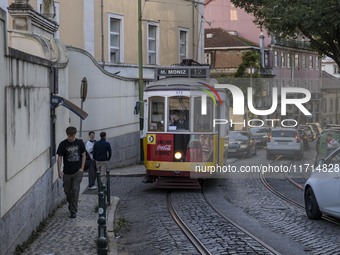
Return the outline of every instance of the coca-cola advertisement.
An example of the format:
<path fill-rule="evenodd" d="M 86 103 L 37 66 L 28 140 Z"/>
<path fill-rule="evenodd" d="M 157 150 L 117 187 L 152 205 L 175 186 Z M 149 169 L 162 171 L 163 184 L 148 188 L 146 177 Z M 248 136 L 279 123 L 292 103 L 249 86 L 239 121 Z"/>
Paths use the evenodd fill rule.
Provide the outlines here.
<path fill-rule="evenodd" d="M 153 139 L 149 139 L 147 145 L 147 159 L 149 160 L 153 160 L 158 161 L 156 160 L 167 161 L 173 161 L 173 149 L 174 143 L 173 138 L 173 134 L 155 134 L 154 136 L 153 134 Z"/>

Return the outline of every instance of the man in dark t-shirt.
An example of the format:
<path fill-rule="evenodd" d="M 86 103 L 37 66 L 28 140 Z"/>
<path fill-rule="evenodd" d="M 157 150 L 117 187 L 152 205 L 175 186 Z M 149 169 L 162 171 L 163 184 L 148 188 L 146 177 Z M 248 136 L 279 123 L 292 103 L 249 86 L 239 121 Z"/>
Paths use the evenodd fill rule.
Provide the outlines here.
<path fill-rule="evenodd" d="M 63 178 L 64 184 L 64 191 L 66 195 L 67 202 L 69 203 L 70 217 L 72 218 L 76 218 L 76 214 L 78 210 L 78 201 L 80 188 L 80 184 L 82 180 L 85 163 L 86 159 L 85 146 L 82 140 L 76 139 L 75 137 L 77 130 L 75 127 L 68 127 L 66 130 L 67 138 L 60 143 L 57 150 L 58 159 L 57 157 L 58 174 L 59 178 Z M 62 163 L 63 161 L 63 172 L 61 169 Z"/>

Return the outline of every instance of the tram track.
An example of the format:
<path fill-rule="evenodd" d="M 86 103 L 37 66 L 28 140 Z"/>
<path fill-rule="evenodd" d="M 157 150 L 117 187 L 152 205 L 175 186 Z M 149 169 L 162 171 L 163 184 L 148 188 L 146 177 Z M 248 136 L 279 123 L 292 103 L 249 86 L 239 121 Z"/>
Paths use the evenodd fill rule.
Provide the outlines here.
<path fill-rule="evenodd" d="M 224 214 L 215 206 L 209 201 L 204 191 L 204 187 L 203 186 L 202 193 L 202 194 L 205 200 L 210 207 L 221 217 L 226 221 L 231 224 L 238 229 L 243 232 L 251 238 L 260 244 L 267 250 L 272 253 L 272 254 L 277 255 L 281 254 L 273 248 L 255 236 L 253 235 L 238 224 L 233 221 Z"/>
<path fill-rule="evenodd" d="M 264 187 L 275 195 L 283 200 L 288 203 L 304 211 L 305 211 L 305 206 L 291 199 L 276 189 L 268 182 L 263 173 L 260 173 L 260 180 Z M 284 176 L 287 181 L 300 190 L 304 189 L 303 185 L 300 184 L 296 182 L 286 173 L 284 173 Z M 340 221 L 329 216 L 323 214 L 322 219 L 323 219 L 327 221 L 340 226 Z"/>
<path fill-rule="evenodd" d="M 218 215 L 218 219 L 223 221 L 224 223 L 232 226 L 232 228 L 236 229 L 238 234 L 243 233 L 244 236 L 253 240 L 253 242 L 257 243 L 257 247 L 261 247 L 265 251 L 264 254 L 272 254 L 277 255 L 281 254 L 272 247 L 261 240 L 249 232 L 233 221 L 225 215 L 215 206 L 211 203 L 207 197 L 203 187 L 201 193 L 204 201 L 212 211 Z M 183 220 L 179 215 L 172 203 L 170 190 L 167 195 L 167 199 L 168 209 L 172 217 L 176 223 L 194 246 L 200 254 L 213 254 L 199 239 Z M 233 236 L 228 238 L 234 238 Z M 215 231 L 218 232 L 217 228 Z M 219 225 L 223 223 L 221 222 Z"/>
<path fill-rule="evenodd" d="M 171 196 L 171 192 L 167 192 L 167 204 L 169 212 L 175 222 L 180 228 L 185 235 L 197 250 L 200 254 L 204 255 L 208 255 L 212 254 L 209 251 L 202 243 L 198 238 L 190 229 L 181 218 L 178 214 L 174 207 L 172 203 Z"/>

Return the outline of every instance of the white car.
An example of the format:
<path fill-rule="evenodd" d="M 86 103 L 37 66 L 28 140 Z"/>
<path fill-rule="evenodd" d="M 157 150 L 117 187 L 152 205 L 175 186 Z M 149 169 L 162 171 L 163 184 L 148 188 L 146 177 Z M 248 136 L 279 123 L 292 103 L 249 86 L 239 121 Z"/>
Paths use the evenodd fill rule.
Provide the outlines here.
<path fill-rule="evenodd" d="M 295 156 L 302 160 L 304 151 L 303 145 L 303 141 L 301 140 L 297 130 L 293 128 L 272 128 L 269 136 L 269 140 L 267 143 L 267 159 L 271 159 L 272 157 L 276 155 L 291 156 Z"/>
<path fill-rule="evenodd" d="M 322 214 L 325 214 L 340 218 L 340 147 L 333 152 L 325 159 L 318 160 L 317 165 L 316 163 L 312 174 L 305 184 L 304 187 L 304 197 L 305 207 L 306 213 L 308 218 L 316 220 L 321 218 Z"/>

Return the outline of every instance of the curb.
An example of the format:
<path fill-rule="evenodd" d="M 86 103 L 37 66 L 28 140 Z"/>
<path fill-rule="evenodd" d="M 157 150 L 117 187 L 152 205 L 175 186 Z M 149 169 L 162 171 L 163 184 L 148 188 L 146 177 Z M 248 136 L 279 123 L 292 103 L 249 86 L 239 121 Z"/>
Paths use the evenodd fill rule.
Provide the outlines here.
<path fill-rule="evenodd" d="M 111 196 L 111 203 L 107 208 L 107 222 L 106 229 L 107 227 L 108 246 L 108 255 L 116 255 L 118 254 L 117 247 L 115 239 L 114 229 L 115 217 L 115 213 L 119 200 L 119 198 L 114 196 Z"/>

